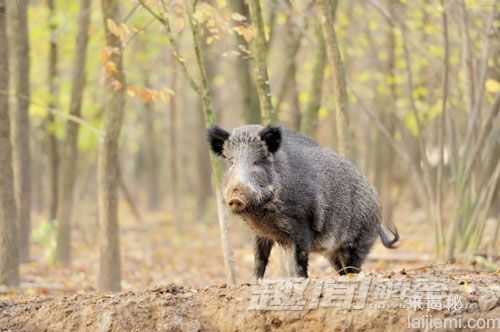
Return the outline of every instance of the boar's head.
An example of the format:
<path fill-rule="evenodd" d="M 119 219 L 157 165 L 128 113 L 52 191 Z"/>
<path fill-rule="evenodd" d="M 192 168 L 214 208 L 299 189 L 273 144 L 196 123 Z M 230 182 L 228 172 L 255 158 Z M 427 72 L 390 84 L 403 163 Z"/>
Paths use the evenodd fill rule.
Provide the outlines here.
<path fill-rule="evenodd" d="M 225 202 L 233 213 L 239 214 L 248 213 L 262 209 L 276 198 L 279 186 L 275 166 L 275 155 L 281 146 L 282 134 L 280 127 L 264 127 L 257 125 L 248 125 L 234 129 L 231 133 L 217 126 L 208 129 L 208 139 L 212 151 L 218 156 L 226 160 L 228 166 L 224 176 L 223 194 Z"/>

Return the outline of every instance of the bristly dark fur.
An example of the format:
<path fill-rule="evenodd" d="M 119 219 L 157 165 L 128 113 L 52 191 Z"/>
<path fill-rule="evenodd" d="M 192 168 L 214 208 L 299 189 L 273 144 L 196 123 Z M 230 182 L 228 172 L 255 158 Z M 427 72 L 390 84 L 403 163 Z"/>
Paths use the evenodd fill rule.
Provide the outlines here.
<path fill-rule="evenodd" d="M 213 151 L 229 160 L 228 167 L 225 173 L 223 194 L 226 203 L 236 198 L 246 203 L 243 209 L 231 209 L 238 214 L 255 233 L 255 277 L 263 278 L 271 250 L 275 243 L 289 250 L 294 262 L 292 275 L 302 277 L 308 277 L 308 256 L 310 252 L 321 253 L 340 274 L 359 272 L 378 235 L 386 247 L 393 247 L 399 236 L 396 229 L 389 229 L 393 236 L 392 240 L 381 231 L 381 212 L 376 192 L 354 164 L 329 149 L 322 147 L 313 140 L 283 127 L 264 127 L 257 125 L 248 125 L 233 129 L 230 135 L 220 127 L 208 133 Z"/>
<path fill-rule="evenodd" d="M 229 138 L 230 134 L 230 133 L 221 128 L 217 126 L 214 126 L 209 129 L 208 130 L 208 141 L 211 147 L 211 149 L 215 154 L 219 156 L 223 156 L 223 150 L 224 142 Z"/>

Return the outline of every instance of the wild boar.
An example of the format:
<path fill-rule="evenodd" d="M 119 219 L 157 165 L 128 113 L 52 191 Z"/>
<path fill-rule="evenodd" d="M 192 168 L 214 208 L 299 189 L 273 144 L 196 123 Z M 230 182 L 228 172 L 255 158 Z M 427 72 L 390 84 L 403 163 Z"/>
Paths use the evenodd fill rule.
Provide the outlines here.
<path fill-rule="evenodd" d="M 276 243 L 291 251 L 295 276 L 308 278 L 308 257 L 310 252 L 316 252 L 325 256 L 338 273 L 342 274 L 359 272 L 362 264 L 379 235 L 385 247 L 392 248 L 400 238 L 396 227 L 390 227 L 392 238 L 385 233 L 381 221 L 381 211 L 376 192 L 351 161 L 341 157 L 332 150 L 321 146 L 312 139 L 279 126 L 246 125 L 233 129 L 231 133 L 217 126 L 208 129 L 208 139 L 212 152 L 227 161 L 228 166 L 224 174 L 223 195 L 225 203 L 233 213 L 239 215 L 255 233 L 255 275 L 258 280 L 264 276 L 272 247 Z"/>

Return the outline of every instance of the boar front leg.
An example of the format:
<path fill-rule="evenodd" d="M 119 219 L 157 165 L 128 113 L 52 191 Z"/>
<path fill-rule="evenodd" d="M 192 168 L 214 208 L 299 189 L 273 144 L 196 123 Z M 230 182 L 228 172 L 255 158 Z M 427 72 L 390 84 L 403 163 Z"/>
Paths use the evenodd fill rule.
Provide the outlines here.
<path fill-rule="evenodd" d="M 291 239 L 292 241 L 292 247 L 293 259 L 295 267 L 295 276 L 297 277 L 308 278 L 308 262 L 309 252 L 311 251 L 313 235 L 311 230 L 306 227 L 300 227 L 301 225 L 299 223 L 299 227 L 295 228 L 292 232 L 293 235 Z"/>
<path fill-rule="evenodd" d="M 309 250 L 308 246 L 304 243 L 300 242 L 293 243 L 293 253 L 294 257 L 295 269 L 296 276 L 304 278 L 308 278 L 308 260 Z"/>
<path fill-rule="evenodd" d="M 262 279 L 265 273 L 271 251 L 274 241 L 257 236 L 255 239 L 255 257 L 254 255 L 255 263 L 255 275 L 256 279 Z"/>

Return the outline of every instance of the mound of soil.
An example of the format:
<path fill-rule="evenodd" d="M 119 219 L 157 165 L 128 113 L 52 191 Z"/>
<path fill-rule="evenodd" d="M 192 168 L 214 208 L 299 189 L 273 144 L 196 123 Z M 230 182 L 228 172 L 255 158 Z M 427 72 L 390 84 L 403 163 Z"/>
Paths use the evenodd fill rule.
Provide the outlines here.
<path fill-rule="evenodd" d="M 115 294 L 87 293 L 68 296 L 26 298 L 0 302 L 0 331 L 243 331 L 399 331 L 415 328 L 419 330 L 431 329 L 439 323 L 447 322 L 444 330 L 453 330 L 459 327 L 484 331 L 500 328 L 500 274 L 440 267 L 383 274 L 365 274 L 332 278 L 327 280 L 309 279 L 266 280 L 259 284 L 244 284 L 236 287 L 216 286 L 200 289 L 194 289 L 173 285 L 158 287 L 142 291 L 132 291 Z M 466 327 L 469 321 L 476 323 Z"/>

